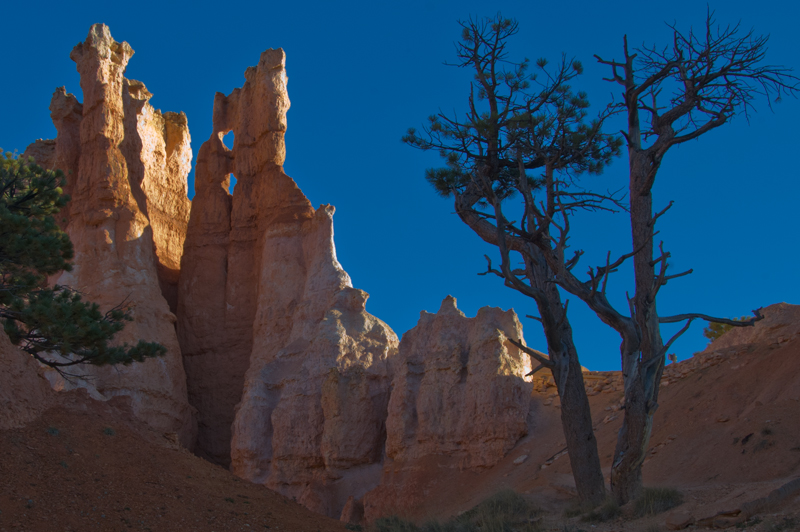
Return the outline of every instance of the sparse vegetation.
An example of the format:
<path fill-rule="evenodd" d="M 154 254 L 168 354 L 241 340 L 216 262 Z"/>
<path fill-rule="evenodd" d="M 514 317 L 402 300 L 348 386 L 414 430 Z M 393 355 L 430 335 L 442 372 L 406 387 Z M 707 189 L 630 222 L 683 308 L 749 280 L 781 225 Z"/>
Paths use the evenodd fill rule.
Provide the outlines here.
<path fill-rule="evenodd" d="M 36 164 L 32 158 L 24 159 L 7 152 L 0 155 L 0 322 L 11 342 L 40 362 L 61 372 L 67 367 L 79 364 L 101 365 L 137 362 L 164 355 L 167 349 L 156 343 L 140 341 L 137 345 L 110 345 L 113 337 L 132 319 L 129 308 L 123 304 L 102 314 L 97 304 L 83 301 L 81 294 L 68 287 L 56 285 L 51 288 L 47 286 L 47 277 L 62 271 L 71 271 L 74 252 L 70 239 L 55 222 L 54 216 L 67 204 L 69 197 L 63 194 L 62 187 L 66 182 L 61 171 L 46 170 Z"/>
<path fill-rule="evenodd" d="M 590 503 L 584 503 L 578 500 L 576 503 L 567 507 L 563 512 L 563 516 L 566 518 L 571 518 L 579 516 L 587 513 L 593 510 L 598 505 Z"/>
<path fill-rule="evenodd" d="M 109 427 L 105 427 L 103 430 L 103 434 L 110 436 L 116 435 L 115 434 L 115 432 L 113 428 Z"/>
<path fill-rule="evenodd" d="M 609 498 L 601 505 L 590 512 L 584 515 L 581 519 L 582 522 L 603 522 L 611 520 L 617 517 L 621 514 L 621 509 L 614 499 Z"/>
<path fill-rule="evenodd" d="M 729 324 L 723 323 L 709 322 L 709 324 L 703 331 L 704 336 L 709 339 L 709 343 L 710 343 L 722 336 L 726 332 L 734 328 L 734 326 Z M 743 316 L 739 318 L 733 318 L 733 320 L 741 322 L 750 320 L 752 318 L 748 316 Z"/>
<path fill-rule="evenodd" d="M 59 434 L 59 430 L 55 427 L 51 426 L 47 428 L 47 433 L 54 436 Z"/>
<path fill-rule="evenodd" d="M 418 525 L 395 516 L 386 517 L 376 520 L 370 528 L 371 532 L 511 532 L 532 532 L 540 530 L 539 521 L 541 510 L 519 494 L 511 490 L 504 490 L 482 502 L 470 510 L 444 523 L 429 522 L 422 525 Z"/>
<path fill-rule="evenodd" d="M 678 506 L 683 503 L 683 497 L 681 493 L 674 489 L 670 488 L 645 488 L 639 497 L 635 500 L 634 509 L 634 513 L 636 517 L 642 517 L 648 515 L 656 515 Z"/>
<path fill-rule="evenodd" d="M 795 531 L 800 529 L 800 519 L 793 517 L 785 517 L 776 521 L 768 521 L 763 529 L 764 532 L 774 532 Z M 760 519 L 747 522 L 754 524 L 760 522 Z"/>

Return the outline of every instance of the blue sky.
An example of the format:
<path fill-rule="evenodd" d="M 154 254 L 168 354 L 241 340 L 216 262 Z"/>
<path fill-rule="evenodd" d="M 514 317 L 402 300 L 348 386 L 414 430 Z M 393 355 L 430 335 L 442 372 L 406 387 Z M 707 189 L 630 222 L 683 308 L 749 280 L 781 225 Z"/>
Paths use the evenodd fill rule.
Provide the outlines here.
<path fill-rule="evenodd" d="M 282 47 L 286 51 L 291 105 L 288 116 L 286 169 L 314 204 L 335 204 L 335 237 L 339 259 L 357 287 L 371 293 L 367 308 L 401 334 L 416 324 L 421 310 L 434 312 L 449 293 L 469 316 L 485 305 L 513 308 L 522 316 L 536 312 L 533 302 L 504 287 L 498 278 L 475 275 L 486 268 L 483 254 L 495 254 L 455 217 L 450 201 L 438 197 L 422 178 L 425 168 L 439 165 L 438 155 L 416 151 L 399 142 L 408 127 L 418 127 L 435 111 L 458 112 L 465 110 L 469 73 L 442 64 L 454 58 L 454 42 L 459 36 L 458 19 L 502 13 L 519 21 L 521 30 L 511 43 L 511 58 L 559 58 L 562 52 L 582 60 L 586 71 L 573 85 L 587 91 L 596 109 L 620 89 L 601 80 L 608 72 L 591 57 L 620 58 L 623 34 L 633 43 L 669 43 L 668 21 L 684 29 L 703 24 L 707 6 L 699 2 L 494 2 L 409 0 L 402 2 L 149 3 L 73 2 L 12 3 L 5 6 L 0 45 L 7 59 L 0 91 L 0 148 L 21 151 L 33 140 L 56 136 L 47 109 L 54 88 L 63 85 L 82 100 L 75 64 L 68 57 L 73 46 L 84 39 L 92 22 L 108 23 L 115 39 L 128 41 L 135 51 L 126 76 L 143 82 L 154 95 L 150 103 L 164 111 L 184 111 L 188 116 L 194 154 L 209 136 L 214 95 L 243 85 L 245 68 L 256 64 L 263 49 Z M 675 272 L 694 267 L 695 274 L 669 283 L 659 297 L 660 314 L 698 312 L 739 317 L 754 308 L 780 302 L 799 303 L 797 229 L 800 225 L 800 177 L 795 155 L 799 144 L 800 100 L 786 99 L 770 112 L 763 100 L 749 122 L 743 117 L 669 153 L 658 176 L 654 194 L 656 209 L 674 200 L 676 205 L 659 222 L 665 248 L 672 252 Z M 800 42 L 797 31 L 800 3 L 765 0 L 758 2 L 730 1 L 709 4 L 721 24 L 737 23 L 771 37 L 768 62 L 800 69 Z M 619 337 L 576 300 L 568 306 L 582 363 L 591 369 L 619 369 Z M 629 251 L 629 232 L 624 215 L 595 215 L 575 220 L 573 244 L 586 250 L 580 269 L 604 262 L 607 249 L 617 254 Z M 607 190 L 626 185 L 625 156 L 585 183 Z M 672 348 L 682 360 L 704 347 L 703 324 L 697 323 Z M 612 301 L 624 308 L 631 271 L 623 269 L 608 284 Z M 545 350 L 538 323 L 522 318 L 528 343 Z"/>

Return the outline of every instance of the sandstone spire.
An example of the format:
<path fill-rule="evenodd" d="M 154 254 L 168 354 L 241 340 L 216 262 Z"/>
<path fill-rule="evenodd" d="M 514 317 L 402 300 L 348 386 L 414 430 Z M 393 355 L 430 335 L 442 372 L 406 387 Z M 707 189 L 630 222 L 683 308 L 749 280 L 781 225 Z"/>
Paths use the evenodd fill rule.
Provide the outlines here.
<path fill-rule="evenodd" d="M 289 107 L 284 51 L 265 50 L 257 66 L 246 69 L 244 86 L 227 96 L 217 93 L 214 104 L 213 133 L 200 149 L 196 173 L 196 190 L 181 268 L 178 330 L 186 367 L 190 401 L 199 411 L 198 453 L 232 468 L 239 476 L 271 486 L 319 511 L 337 516 L 349 496 L 376 484 L 380 471 L 389 383 L 388 359 L 396 350 L 398 339 L 387 325 L 365 312 L 366 293 L 352 288 L 350 279 L 338 262 L 333 244 L 332 207 L 325 205 L 315 211 L 292 179 L 284 173 L 286 114 Z M 221 137 L 233 131 L 234 149 L 227 150 Z M 229 193 L 230 173 L 238 179 L 233 195 Z M 340 493 L 330 485 L 338 478 Z M 361 468 L 361 473 L 343 472 L 351 468 Z"/>
<path fill-rule="evenodd" d="M 128 44 L 114 41 L 106 25 L 93 25 L 86 40 L 75 47 L 70 57 L 76 62 L 84 96 L 83 104 L 62 88 L 56 90 L 51 103 L 51 115 L 58 132 L 49 166 L 62 169 L 67 177 L 66 191 L 72 196 L 66 229 L 75 247 L 74 270 L 62 274 L 55 282 L 75 288 L 106 309 L 124 303 L 132 306 L 134 321 L 127 324 L 117 341 L 135 343 L 140 339 L 162 343 L 169 350 L 165 357 L 126 367 L 102 368 L 81 368 L 104 396 L 130 395 L 134 413 L 159 431 L 177 433 L 183 445 L 191 445 L 194 435 L 192 412 L 186 397 L 185 376 L 174 326 L 176 320 L 165 297 L 176 299 L 177 273 L 189 211 L 186 189 L 191 153 L 185 115 L 156 111 L 148 102 L 150 95 L 141 83 L 124 78 L 125 67 L 134 52 Z"/>

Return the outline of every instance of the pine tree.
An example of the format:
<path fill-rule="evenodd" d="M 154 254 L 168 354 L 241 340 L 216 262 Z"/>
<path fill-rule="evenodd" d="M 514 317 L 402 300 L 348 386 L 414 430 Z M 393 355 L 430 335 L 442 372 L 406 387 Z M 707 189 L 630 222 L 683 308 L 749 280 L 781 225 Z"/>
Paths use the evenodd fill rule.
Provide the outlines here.
<path fill-rule="evenodd" d="M 100 365 L 139 362 L 151 357 L 162 356 L 167 350 L 159 344 L 141 341 L 136 345 L 111 346 L 110 342 L 115 334 L 123 329 L 126 321 L 131 321 L 130 308 L 123 303 L 105 313 L 101 312 L 97 304 L 84 301 L 78 292 L 68 287 L 58 285 L 47 287 L 47 276 L 72 269 L 73 247 L 68 236 L 56 224 L 54 216 L 70 201 L 61 188 L 65 183 L 62 172 L 42 169 L 32 158 L 25 160 L 8 152 L 0 156 L 0 318 L 5 332 L 13 343 L 42 363 L 63 372 L 63 368 L 80 364 Z M 48 352 L 62 356 L 47 356 Z"/>
<path fill-rule="evenodd" d="M 402 141 L 417 149 L 439 151 L 447 166 L 427 170 L 425 177 L 440 195 L 453 198 L 456 213 L 482 240 L 499 248 L 500 264 L 494 269 L 489 259 L 487 272 L 501 277 L 505 285 L 535 300 L 548 345 L 546 355 L 513 340 L 509 340 L 539 363 L 537 370 L 546 368 L 552 371 L 561 403 L 562 426 L 578 495 L 584 501 L 598 503 L 606 496 L 588 400 L 565 301 L 561 299 L 553 270 L 547 264 L 540 249 L 530 241 L 548 236 L 541 228 L 542 212 L 534 196 L 546 184 L 555 180 L 563 187 L 554 198 L 568 209 L 605 209 L 606 198 L 579 190 L 575 177 L 585 173 L 598 173 L 620 152 L 621 140 L 601 131 L 607 113 L 602 112 L 595 120 L 587 120 L 589 104 L 585 93 L 572 91 L 569 83 L 583 71 L 580 62 L 564 57 L 552 68 L 541 58 L 532 73 L 529 60 L 510 61 L 506 48 L 509 39 L 519 31 L 516 20 L 497 17 L 461 22 L 462 38 L 456 45 L 458 60 L 454 66 L 469 69 L 474 79 L 467 97 L 468 109 L 464 116 L 432 115 L 423 130 L 410 129 Z M 505 217 L 512 211 L 517 221 Z"/>

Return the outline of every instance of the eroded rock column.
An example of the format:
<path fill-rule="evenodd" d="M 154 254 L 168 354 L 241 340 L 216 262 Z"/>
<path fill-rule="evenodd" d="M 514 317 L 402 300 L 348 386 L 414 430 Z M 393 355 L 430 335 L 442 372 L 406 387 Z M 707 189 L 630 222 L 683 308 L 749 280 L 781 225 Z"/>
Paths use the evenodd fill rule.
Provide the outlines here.
<path fill-rule="evenodd" d="M 231 467 L 238 475 L 274 488 L 317 511 L 338 517 L 347 499 L 354 494 L 358 497 L 376 485 L 381 472 L 390 376 L 388 360 L 396 352 L 397 338 L 388 326 L 365 311 L 366 293 L 352 288 L 350 278 L 337 261 L 333 240 L 333 206 L 325 205 L 316 210 L 282 168 L 285 156 L 286 113 L 289 107 L 284 51 L 267 49 L 256 66 L 246 69 L 244 86 L 228 95 L 215 95 L 213 135 L 200 149 L 196 174 L 197 186 L 181 268 L 178 329 L 187 370 L 190 402 L 199 410 L 198 454 Z M 235 136 L 233 150 L 226 149 L 221 138 L 231 130 Z M 231 173 L 238 180 L 233 195 L 228 192 Z"/>
<path fill-rule="evenodd" d="M 128 366 L 81 368 L 102 396 L 129 395 L 134 413 L 158 431 L 176 433 L 183 445 L 191 446 L 194 436 L 192 409 L 188 403 L 181 355 L 174 326 L 176 319 L 162 291 L 159 270 L 178 264 L 190 204 L 186 196 L 186 177 L 191 158 L 185 115 L 163 115 L 148 104 L 149 94 L 141 83 L 125 79 L 124 72 L 133 51 L 127 43 L 114 41 L 106 25 L 93 25 L 85 42 L 76 45 L 70 57 L 76 62 L 85 99 L 82 105 L 62 88 L 54 94 L 50 111 L 58 131 L 53 166 L 64 170 L 68 180 L 67 191 L 72 196 L 66 230 L 75 246 L 74 270 L 62 274 L 55 282 L 79 290 L 105 310 L 124 303 L 131 306 L 133 319 L 114 340 L 134 344 L 141 339 L 160 343 L 167 348 L 167 356 Z M 171 282 L 176 285 L 176 273 Z"/>
<path fill-rule="evenodd" d="M 437 314 L 422 312 L 417 326 L 404 334 L 394 361 L 392 392 L 388 408 L 385 474 L 379 487 L 367 494 L 363 501 L 367 520 L 413 508 L 424 496 L 413 481 L 414 471 L 422 469 L 433 460 L 437 467 L 453 467 L 463 470 L 487 468 L 497 464 L 528 431 L 528 417 L 532 384 L 526 374 L 531 370 L 529 358 L 507 340 L 523 341 L 522 327 L 514 311 L 488 307 L 481 308 L 475 318 L 468 318 L 457 308 L 455 299 L 448 295 Z"/>

